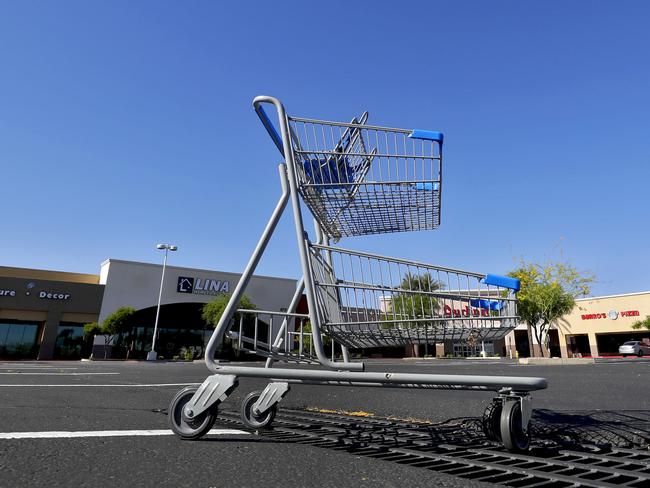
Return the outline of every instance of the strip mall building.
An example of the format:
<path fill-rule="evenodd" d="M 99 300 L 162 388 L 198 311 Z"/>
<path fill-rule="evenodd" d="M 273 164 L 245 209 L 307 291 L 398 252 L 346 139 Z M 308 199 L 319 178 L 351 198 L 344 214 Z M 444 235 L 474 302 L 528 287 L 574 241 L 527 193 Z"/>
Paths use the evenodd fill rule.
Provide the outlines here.
<path fill-rule="evenodd" d="M 110 259 L 101 264 L 99 275 L 5 267 L 0 267 L 0 359 L 77 359 L 89 354 L 88 345 L 83 340 L 83 324 L 101 320 L 120 307 L 128 306 L 136 309 L 134 334 L 128 337 L 129 344 L 117 341 L 109 353 L 119 357 L 128 348 L 132 358 L 143 358 L 151 346 L 162 269 L 160 265 Z M 621 344 L 629 340 L 650 340 L 650 330 L 637 331 L 630 328 L 633 323 L 650 315 L 650 291 L 629 294 L 579 299 L 574 311 L 561 319 L 550 332 L 550 351 L 553 356 L 563 357 L 616 355 Z M 170 358 L 180 354 L 183 349 L 191 347 L 199 354 L 213 331 L 201 318 L 201 308 L 218 294 L 232 291 L 241 275 L 217 271 L 167 266 L 162 292 L 157 343 L 156 349 L 159 355 Z M 446 343 L 424 348 L 420 353 L 429 354 L 463 356 L 478 355 L 482 346 L 490 354 L 526 357 L 529 351 L 526 325 L 520 325 L 502 340 L 476 345 Z M 257 307 L 264 310 L 284 312 L 296 288 L 296 280 L 254 275 L 246 293 Z M 103 342 L 99 337 L 95 345 L 95 355 L 102 354 Z M 404 352 L 395 350 L 390 355 L 398 355 Z M 306 313 L 304 306 L 299 312 Z"/>
<path fill-rule="evenodd" d="M 0 359 L 76 359 L 89 356 L 91 345 L 83 340 L 83 327 L 85 323 L 102 321 L 118 308 L 126 306 L 136 308 L 134 332 L 127 338 L 118 337 L 107 352 L 112 356 L 123 357 L 127 349 L 131 358 L 142 358 L 150 351 L 161 281 L 162 265 L 110 259 L 102 263 L 98 275 L 6 267 L 0 267 Z M 162 290 L 156 349 L 160 357 L 171 358 L 180 354 L 182 350 L 191 347 L 200 355 L 213 329 L 201 317 L 202 306 L 220 293 L 227 293 L 233 290 L 241 275 L 219 271 L 167 266 Z M 262 276 L 253 276 L 246 292 L 253 303 L 262 310 L 285 311 L 296 288 L 296 280 Z M 94 345 L 94 355 L 103 355 L 104 342 L 99 336 Z"/>
<path fill-rule="evenodd" d="M 550 351 L 552 356 L 567 358 L 572 357 L 604 357 L 618 354 L 618 346 L 629 340 L 650 341 L 650 330 L 633 330 L 632 323 L 650 316 L 650 291 L 626 294 L 578 299 L 573 312 L 565 316 L 550 330 Z M 528 342 L 526 326 L 520 325 L 506 337 L 506 350 L 511 354 L 517 353 L 523 357 L 528 356 Z M 539 356 L 539 346 L 534 341 L 534 348 Z"/>

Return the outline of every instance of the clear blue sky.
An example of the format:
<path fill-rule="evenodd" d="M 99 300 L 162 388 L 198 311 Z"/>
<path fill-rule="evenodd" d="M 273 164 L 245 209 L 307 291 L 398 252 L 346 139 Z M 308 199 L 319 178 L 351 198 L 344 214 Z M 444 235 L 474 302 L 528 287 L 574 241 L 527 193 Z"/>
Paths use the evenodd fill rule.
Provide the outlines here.
<path fill-rule="evenodd" d="M 446 133 L 442 227 L 436 231 L 345 240 L 341 245 L 482 272 L 507 273 L 521 260 L 563 259 L 597 277 L 592 296 L 650 290 L 650 29 L 650 2 L 505 2 L 308 2 L 20 1 L 0 0 L 0 118 L 1 216 L 0 265 L 97 273 L 104 258 L 162 262 L 154 244 L 167 241 L 180 247 L 170 264 L 240 272 L 278 197 L 277 153 L 251 107 L 253 97 L 263 93 L 281 98 L 290 114 L 343 121 L 367 109 L 372 124 L 438 130 Z M 286 217 L 258 273 L 297 278 L 299 267 L 291 221 Z"/>

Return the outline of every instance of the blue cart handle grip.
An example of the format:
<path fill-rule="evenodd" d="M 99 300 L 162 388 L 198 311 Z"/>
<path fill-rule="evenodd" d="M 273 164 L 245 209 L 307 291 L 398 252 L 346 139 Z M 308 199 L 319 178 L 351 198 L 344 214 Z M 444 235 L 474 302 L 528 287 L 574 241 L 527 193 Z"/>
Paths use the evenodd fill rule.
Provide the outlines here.
<path fill-rule="evenodd" d="M 257 114 L 265 128 L 278 149 L 284 157 L 284 150 L 282 140 L 277 130 L 269 118 L 266 112 L 262 106 L 258 103 L 254 103 L 254 108 Z"/>

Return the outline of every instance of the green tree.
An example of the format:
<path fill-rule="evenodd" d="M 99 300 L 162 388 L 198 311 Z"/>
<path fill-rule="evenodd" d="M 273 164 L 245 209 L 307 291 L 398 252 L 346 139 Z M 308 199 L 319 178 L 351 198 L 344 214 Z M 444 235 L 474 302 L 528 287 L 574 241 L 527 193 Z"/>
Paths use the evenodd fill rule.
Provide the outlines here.
<path fill-rule="evenodd" d="M 645 329 L 650 330 L 650 315 L 645 317 L 645 319 L 634 322 L 631 326 L 632 329 L 637 330 Z"/>
<path fill-rule="evenodd" d="M 212 327 L 216 327 L 220 320 L 230 299 L 231 295 L 223 293 L 218 295 L 211 301 L 203 306 L 202 311 L 202 317 L 206 324 Z M 242 296 L 236 308 L 255 310 L 258 307 L 245 295 Z M 242 335 L 250 337 L 255 333 L 250 329 L 254 328 L 254 323 L 251 327 L 251 320 L 245 320 L 250 316 L 244 315 Z M 223 336 L 221 347 L 221 353 L 229 354 L 232 353 L 232 340 L 226 335 Z M 243 315 L 236 311 L 233 318 L 235 326 L 237 328 Z M 268 328 L 261 326 L 260 330 L 263 334 Z M 257 340 L 263 340 L 263 337 L 259 336 Z M 235 355 L 239 355 L 239 351 L 235 351 Z"/>
<path fill-rule="evenodd" d="M 401 318 L 406 320 L 413 319 L 421 319 L 435 316 L 439 307 L 439 303 L 436 297 L 431 294 L 443 288 L 443 284 L 436 280 L 428 272 L 419 275 L 407 273 L 403 279 L 399 287 L 400 291 L 392 296 L 390 309 L 387 313 L 387 318 L 398 320 Z M 406 321 L 397 323 L 404 328 L 416 328 L 422 326 L 422 322 L 414 322 Z"/>
<path fill-rule="evenodd" d="M 133 307 L 121 307 L 106 317 L 102 324 L 103 333 L 108 334 L 115 335 L 129 331 L 132 326 L 131 320 L 136 311 Z"/>
<path fill-rule="evenodd" d="M 84 333 L 84 339 L 90 346 L 90 357 L 92 357 L 94 338 L 97 335 L 103 335 L 102 328 L 97 322 L 85 323 L 83 327 Z"/>
<path fill-rule="evenodd" d="M 555 263 L 550 262 L 544 265 L 522 262 L 519 268 L 509 273 L 509 276 L 519 279 L 521 283 L 521 288 L 517 295 L 517 311 L 520 319 L 527 324 L 530 350 L 530 355 L 533 356 L 533 347 L 532 334 L 534 333 L 544 358 L 549 356 L 548 345 L 548 331 L 562 316 L 572 311 L 575 305 L 575 299 L 587 295 L 594 280 L 593 276 L 583 273 L 566 263 L 559 262 Z"/>
<path fill-rule="evenodd" d="M 410 321 L 414 319 L 423 319 L 435 317 L 440 306 L 438 299 L 432 294 L 444 288 L 442 283 L 434 279 L 430 273 L 419 274 L 406 273 L 399 286 L 399 291 L 392 295 L 389 308 L 385 313 L 386 320 L 395 320 L 382 326 L 389 329 L 397 326 L 403 328 L 418 328 L 433 325 L 433 321 Z M 412 355 L 416 357 L 420 356 L 420 344 L 413 344 L 406 347 L 411 349 Z M 399 318 L 406 321 L 400 323 Z"/>
<path fill-rule="evenodd" d="M 100 334 L 104 336 L 104 360 L 107 356 L 107 348 L 118 334 L 130 332 L 132 328 L 132 318 L 136 310 L 131 307 L 121 307 L 106 317 L 102 324 L 92 323 L 84 325 L 84 334 Z"/>
<path fill-rule="evenodd" d="M 212 327 L 216 327 L 223 314 L 230 299 L 231 294 L 222 293 L 218 295 L 211 301 L 205 304 L 202 308 L 202 318 L 206 323 Z M 247 309 L 253 310 L 257 308 L 255 304 L 252 303 L 248 296 L 243 294 L 236 308 Z M 237 311 L 234 316 L 236 324 L 239 320 L 241 315 Z"/>

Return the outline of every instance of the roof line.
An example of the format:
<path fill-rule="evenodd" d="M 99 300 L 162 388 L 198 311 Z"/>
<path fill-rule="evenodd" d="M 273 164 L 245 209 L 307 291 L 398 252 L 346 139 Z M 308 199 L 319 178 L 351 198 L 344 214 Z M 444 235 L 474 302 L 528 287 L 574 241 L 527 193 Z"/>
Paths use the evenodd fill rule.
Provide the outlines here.
<path fill-rule="evenodd" d="M 227 274 L 239 276 L 243 273 L 238 273 L 234 272 L 199 268 L 175 266 L 173 265 L 167 265 L 165 268 L 170 269 L 205 272 L 210 273 L 218 273 Z M 103 261 L 100 266 L 101 267 L 111 262 L 142 265 L 147 266 L 161 268 L 163 264 L 150 263 L 110 258 Z M 298 281 L 297 279 L 280 277 L 265 275 L 253 274 L 257 278 L 266 278 L 278 280 L 282 280 L 294 282 Z"/>
<path fill-rule="evenodd" d="M 576 299 L 576 301 L 584 301 L 600 299 L 613 298 L 629 296 L 641 295 L 646 294 L 650 294 L 650 291 L 642 291 L 640 292 L 636 292 L 620 294 L 602 296 L 588 297 Z"/>

